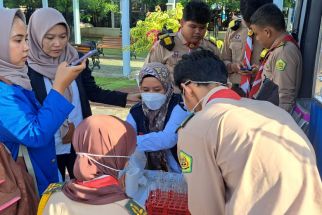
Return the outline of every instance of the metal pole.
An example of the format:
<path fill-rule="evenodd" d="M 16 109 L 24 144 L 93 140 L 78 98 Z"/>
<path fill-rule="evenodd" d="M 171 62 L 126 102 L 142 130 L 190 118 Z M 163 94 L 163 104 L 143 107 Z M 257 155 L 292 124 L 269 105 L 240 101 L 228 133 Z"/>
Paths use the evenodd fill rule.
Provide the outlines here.
<path fill-rule="evenodd" d="M 121 0 L 121 15 L 122 35 L 122 43 L 123 63 L 123 75 L 126 77 L 128 77 L 131 71 L 130 62 L 130 48 L 129 50 L 130 44 L 130 33 L 129 14 L 129 1 L 127 0 Z"/>
<path fill-rule="evenodd" d="M 115 16 L 114 12 L 111 12 L 111 24 L 112 28 L 115 28 Z M 113 3 L 114 3 L 114 1 L 110 1 Z"/>
<path fill-rule="evenodd" d="M 78 44 L 82 43 L 81 42 L 80 24 L 80 20 L 79 7 L 79 0 L 73 0 L 73 13 L 74 29 L 75 43 Z"/>
<path fill-rule="evenodd" d="M 42 0 L 42 7 L 44 8 L 48 8 L 48 0 Z"/>

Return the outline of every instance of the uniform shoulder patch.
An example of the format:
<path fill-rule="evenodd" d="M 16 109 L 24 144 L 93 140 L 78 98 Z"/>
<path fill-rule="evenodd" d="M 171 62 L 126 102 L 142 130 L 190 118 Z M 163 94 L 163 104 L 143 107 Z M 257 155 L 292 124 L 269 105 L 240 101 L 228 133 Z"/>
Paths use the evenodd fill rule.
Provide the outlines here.
<path fill-rule="evenodd" d="M 217 40 L 213 37 L 209 37 L 211 38 L 204 38 L 204 40 L 208 42 L 214 46 L 218 47 L 217 46 L 217 43 L 216 45 Z"/>
<path fill-rule="evenodd" d="M 287 65 L 285 61 L 281 59 L 279 59 L 276 61 L 275 68 L 276 70 L 280 71 L 284 71 L 286 67 L 286 65 Z"/>
<path fill-rule="evenodd" d="M 125 206 L 128 211 L 131 215 L 147 215 L 147 213 L 139 204 L 134 201 L 135 200 L 130 199 Z"/>
<path fill-rule="evenodd" d="M 64 184 L 65 183 L 51 183 L 44 192 L 43 194 L 53 193 L 56 192 L 61 191 Z"/>
<path fill-rule="evenodd" d="M 180 149 L 179 156 L 179 161 L 182 171 L 182 173 L 190 173 L 192 172 L 192 168 L 193 160 L 192 156 L 188 154 L 181 150 Z"/>

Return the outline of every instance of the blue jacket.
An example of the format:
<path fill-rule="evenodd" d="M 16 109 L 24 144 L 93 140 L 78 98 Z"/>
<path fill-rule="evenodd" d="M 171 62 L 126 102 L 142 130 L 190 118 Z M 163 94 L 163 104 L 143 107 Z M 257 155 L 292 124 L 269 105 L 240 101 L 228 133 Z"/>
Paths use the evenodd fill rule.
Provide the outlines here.
<path fill-rule="evenodd" d="M 73 107 L 64 97 L 55 90 L 51 90 L 44 102 L 42 107 L 38 102 L 33 92 L 16 85 L 9 85 L 0 81 L 0 142 L 3 142 L 11 152 L 14 159 L 17 159 L 20 144 L 26 145 L 36 176 L 38 189 L 40 194 L 45 190 L 50 183 L 54 182 L 58 182 L 58 171 L 55 152 L 54 134 L 68 116 L 68 114 L 72 111 Z"/>

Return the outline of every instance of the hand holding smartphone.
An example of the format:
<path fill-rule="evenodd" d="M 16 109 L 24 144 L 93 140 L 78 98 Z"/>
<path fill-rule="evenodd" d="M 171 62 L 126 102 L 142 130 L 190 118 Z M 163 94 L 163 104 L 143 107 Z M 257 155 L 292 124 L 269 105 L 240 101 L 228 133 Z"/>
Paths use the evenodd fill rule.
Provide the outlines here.
<path fill-rule="evenodd" d="M 69 64 L 69 66 L 74 66 L 78 65 L 84 60 L 96 54 L 98 51 L 99 50 L 95 49 L 93 50 L 92 50 L 88 52 L 80 58 L 77 60 Z"/>

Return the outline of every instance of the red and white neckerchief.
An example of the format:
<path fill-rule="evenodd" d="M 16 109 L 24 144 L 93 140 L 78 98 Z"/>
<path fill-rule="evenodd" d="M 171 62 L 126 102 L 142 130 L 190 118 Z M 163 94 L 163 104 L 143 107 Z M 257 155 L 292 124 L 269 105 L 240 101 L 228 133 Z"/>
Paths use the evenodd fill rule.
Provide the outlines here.
<path fill-rule="evenodd" d="M 251 69 L 251 59 L 253 48 L 253 32 L 250 30 L 248 30 L 248 32 L 246 40 L 244 57 L 243 62 L 244 67 L 248 68 L 246 69 Z M 251 83 L 250 83 L 252 75 L 253 74 L 242 74 L 241 77 L 240 87 L 244 92 L 246 95 L 247 96 L 249 95 L 250 89 Z"/>
<path fill-rule="evenodd" d="M 241 98 L 237 93 L 230 89 L 221 89 L 217 91 L 212 94 L 207 101 L 206 104 L 215 99 L 220 98 L 224 98 L 236 100 L 240 100 Z"/>
<path fill-rule="evenodd" d="M 262 81 L 262 75 L 264 68 L 266 62 L 270 54 L 274 49 L 284 45 L 286 42 L 290 42 L 294 43 L 299 49 L 299 47 L 295 39 L 290 35 L 285 35 L 281 41 L 277 41 L 276 43 L 272 45 L 272 47 L 266 54 L 262 62 L 261 63 L 259 70 L 257 73 L 248 97 L 250 98 L 254 98 L 254 95 L 259 91 Z"/>
<path fill-rule="evenodd" d="M 119 182 L 118 181 L 115 177 L 108 175 L 88 181 L 77 181 L 76 179 L 75 183 L 86 187 L 93 188 L 99 188 L 113 185 L 118 186 L 119 186 Z"/>

